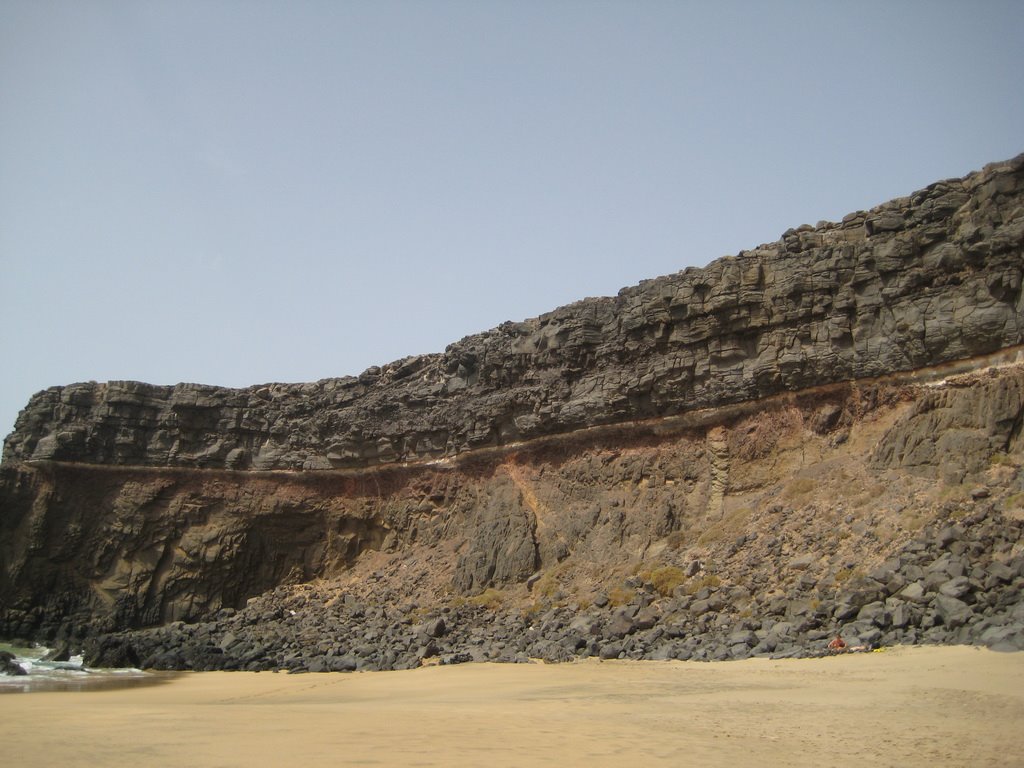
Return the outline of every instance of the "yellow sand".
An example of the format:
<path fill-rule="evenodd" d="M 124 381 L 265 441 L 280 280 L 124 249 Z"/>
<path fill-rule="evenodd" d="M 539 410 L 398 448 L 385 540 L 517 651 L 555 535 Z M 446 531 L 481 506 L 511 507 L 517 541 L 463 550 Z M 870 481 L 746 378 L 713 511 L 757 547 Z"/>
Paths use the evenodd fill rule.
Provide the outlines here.
<path fill-rule="evenodd" d="M 558 665 L 467 665 L 388 673 L 299 675 L 232 673 L 187 674 L 159 686 L 95 692 L 11 694 L 0 696 L 0 762 L 12 766 L 247 766 L 668 766 L 1024 766 L 1024 653 L 999 654 L 972 647 L 903 649 L 814 660 L 784 661 L 754 660 L 727 663 L 589 662 Z"/>

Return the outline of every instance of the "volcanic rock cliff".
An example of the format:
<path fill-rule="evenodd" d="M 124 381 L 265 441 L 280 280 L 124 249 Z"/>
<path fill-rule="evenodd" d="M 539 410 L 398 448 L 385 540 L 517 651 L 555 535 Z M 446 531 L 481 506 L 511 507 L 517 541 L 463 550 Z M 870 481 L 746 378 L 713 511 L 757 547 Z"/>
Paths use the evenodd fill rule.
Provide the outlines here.
<path fill-rule="evenodd" d="M 615 298 L 587 299 L 537 318 L 462 339 L 440 354 L 409 358 L 350 377 L 297 385 L 270 385 L 240 390 L 191 385 L 160 387 L 130 382 L 56 387 L 34 396 L 5 443 L 5 461 L 47 460 L 110 465 L 244 469 L 331 469 L 439 458 L 594 426 L 669 415 L 745 401 L 826 383 L 871 377 L 972 357 L 1022 343 L 1021 313 L 1022 157 L 963 179 L 938 182 L 914 194 L 830 224 L 788 230 L 780 241 L 624 290 Z"/>
<path fill-rule="evenodd" d="M 890 558 L 929 522 L 943 515 L 1009 515 L 1005 551 L 978 553 L 978 562 L 1004 564 L 1012 573 L 1002 586 L 1013 592 L 1020 531 L 1014 522 L 1024 484 L 1020 468 L 1023 372 L 1013 364 L 1024 341 L 1024 155 L 833 222 L 788 230 L 779 241 L 541 316 L 465 338 L 438 354 L 406 359 L 350 377 L 297 385 L 272 384 L 239 390 L 186 384 L 164 387 L 132 382 L 88 383 L 52 388 L 33 396 L 5 443 L 0 476 L 0 635 L 49 638 L 212 618 L 256 598 L 314 582 L 378 604 L 422 612 L 462 597 L 607 604 L 629 578 L 641 592 L 661 578 L 661 591 L 731 592 L 716 610 L 752 611 L 757 597 L 796 588 L 836 590 L 845 572 Z"/>

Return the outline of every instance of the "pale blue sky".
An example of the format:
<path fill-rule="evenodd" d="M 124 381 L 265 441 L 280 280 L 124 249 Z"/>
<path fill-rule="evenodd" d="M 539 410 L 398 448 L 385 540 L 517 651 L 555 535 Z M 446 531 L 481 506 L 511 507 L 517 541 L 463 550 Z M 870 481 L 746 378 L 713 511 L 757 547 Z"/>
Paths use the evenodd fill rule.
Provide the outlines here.
<path fill-rule="evenodd" d="M 0 0 L 0 432 L 6 434 L 33 391 L 82 380 L 134 379 L 165 384 L 188 381 L 235 386 L 346 375 L 411 354 L 435 352 L 463 336 L 516 320 L 775 239 L 788 227 L 844 215 L 1024 151 L 1024 2 L 1009 2 L 559 2 L 420 1 L 404 2 Z"/>

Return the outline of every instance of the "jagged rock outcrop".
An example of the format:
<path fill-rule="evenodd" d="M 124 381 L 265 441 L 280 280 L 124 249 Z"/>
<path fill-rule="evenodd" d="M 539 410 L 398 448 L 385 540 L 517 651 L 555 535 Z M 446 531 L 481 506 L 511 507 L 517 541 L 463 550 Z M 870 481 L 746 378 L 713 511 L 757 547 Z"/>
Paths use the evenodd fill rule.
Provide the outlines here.
<path fill-rule="evenodd" d="M 1014 443 L 1019 440 L 1024 414 L 1024 379 L 1001 376 L 994 371 L 980 381 L 972 377 L 944 380 L 919 399 L 903 424 L 886 435 L 877 448 L 873 459 L 874 465 L 880 468 L 901 467 L 933 476 L 939 475 L 948 482 L 959 483 L 969 472 L 977 472 L 987 464 L 991 456 L 1000 452 L 1012 452 Z"/>
<path fill-rule="evenodd" d="M 442 651 L 476 657 L 654 654 L 718 657 L 693 638 L 714 638 L 721 648 L 789 647 L 841 626 L 901 630 L 885 637 L 942 642 L 988 637 L 1017 643 L 1022 555 L 1024 369 L 1015 364 L 1024 343 L 1024 155 L 831 224 L 790 230 L 779 242 L 624 290 L 615 298 L 591 299 L 454 343 L 444 353 L 407 359 L 348 378 L 235 390 L 193 385 L 165 387 L 129 382 L 59 386 L 33 396 L 7 440 L 0 475 L 0 636 L 71 640 L 129 628 L 168 626 L 159 642 L 121 635 L 101 641 L 95 658 L 220 669 L 215 655 L 264 668 L 396 667 Z M 965 558 L 982 571 L 941 562 L 929 580 L 924 561 L 903 550 L 933 520 L 950 527 L 969 517 L 979 534 L 962 545 L 926 545 L 928 555 Z M 528 639 L 511 639 L 534 623 L 506 620 L 507 630 L 451 623 L 489 609 L 490 601 L 546 617 Z M 321 649 L 326 625 L 348 632 L 363 618 L 366 631 Z M 892 572 L 873 586 L 861 577 L 882 566 Z M 658 591 L 679 572 L 684 593 Z M 493 643 L 483 655 L 465 647 L 483 637 Z M 917 582 L 926 606 L 901 590 Z M 333 623 L 315 613 L 326 607 L 345 617 Z M 808 606 L 831 605 L 827 617 Z"/>
<path fill-rule="evenodd" d="M 787 231 L 780 241 L 624 290 L 615 298 L 587 299 L 526 322 L 510 323 L 451 345 L 444 353 L 409 358 L 350 377 L 297 385 L 276 384 L 237 390 L 186 384 L 164 388 L 133 382 L 90 383 L 51 388 L 34 396 L 5 443 L 5 461 L 48 460 L 105 464 L 243 469 L 330 469 L 450 457 L 476 448 L 505 445 L 591 426 L 655 417 L 766 397 L 783 391 L 910 370 L 987 353 L 1024 342 L 1021 288 L 1024 230 L 1024 155 L 961 179 L 938 182 L 912 195 L 831 223 Z"/>

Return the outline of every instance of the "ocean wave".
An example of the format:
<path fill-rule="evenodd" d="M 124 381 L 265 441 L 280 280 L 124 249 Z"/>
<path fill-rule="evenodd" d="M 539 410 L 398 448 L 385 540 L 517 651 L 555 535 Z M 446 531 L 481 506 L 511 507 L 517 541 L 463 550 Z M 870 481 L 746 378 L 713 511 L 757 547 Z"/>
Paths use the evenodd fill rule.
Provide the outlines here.
<path fill-rule="evenodd" d="M 0 673 L 0 693 L 42 691 L 96 690 L 135 684 L 146 684 L 159 681 L 159 676 L 134 668 L 106 669 L 96 669 L 84 667 L 82 656 L 72 656 L 66 661 L 49 661 L 45 659 L 53 650 L 40 646 L 30 648 L 0 644 L 0 650 L 13 654 L 15 663 L 25 671 L 26 675 L 12 675 Z"/>

